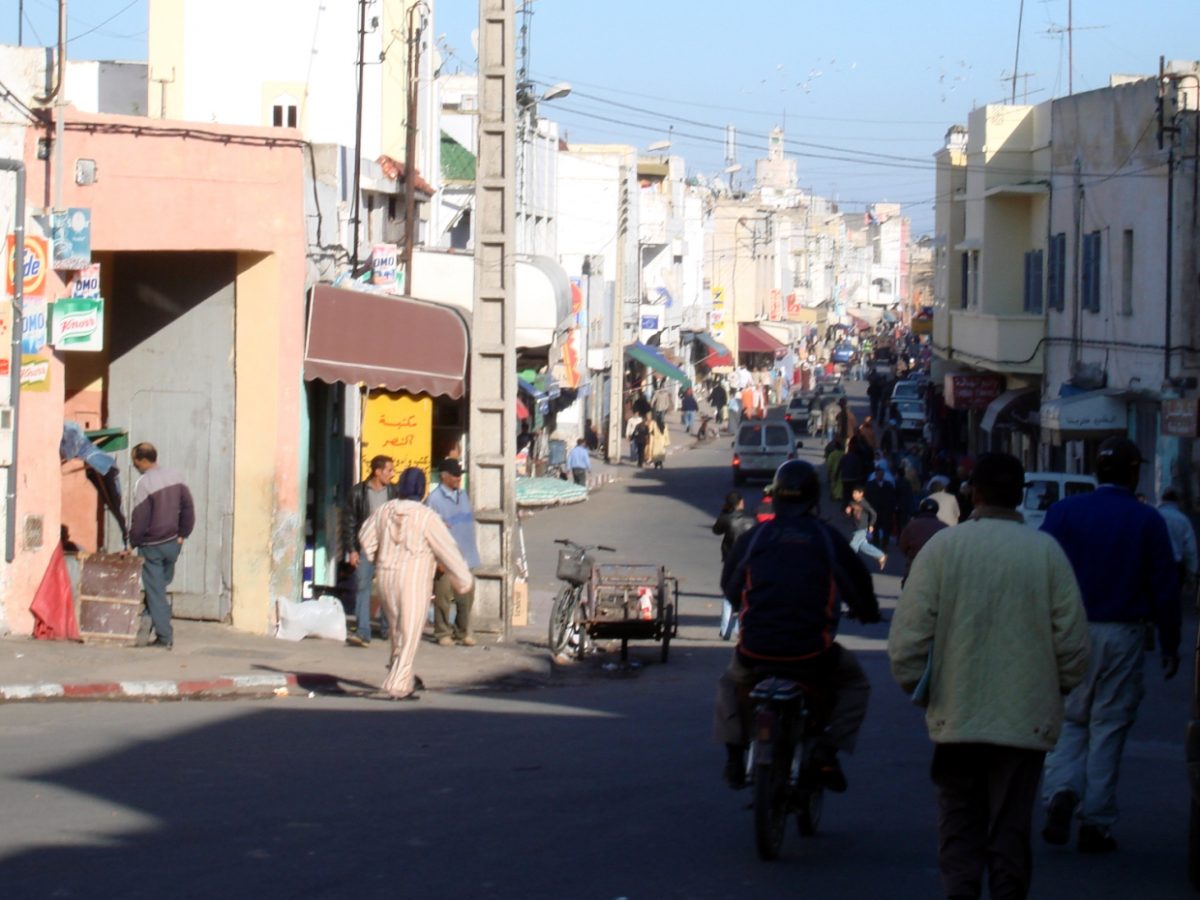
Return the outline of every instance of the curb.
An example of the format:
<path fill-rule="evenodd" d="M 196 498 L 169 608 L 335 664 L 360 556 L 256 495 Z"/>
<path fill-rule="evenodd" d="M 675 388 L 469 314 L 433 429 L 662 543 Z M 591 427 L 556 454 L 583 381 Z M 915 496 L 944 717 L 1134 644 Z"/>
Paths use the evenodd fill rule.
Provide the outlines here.
<path fill-rule="evenodd" d="M 45 683 L 0 685 L 0 702 L 127 700 L 149 701 L 234 698 L 239 699 L 274 696 L 286 696 L 293 689 L 303 692 L 334 689 L 340 680 L 335 676 L 323 673 L 274 673 L 270 674 L 233 675 L 203 680 L 155 680 L 85 683 Z"/>

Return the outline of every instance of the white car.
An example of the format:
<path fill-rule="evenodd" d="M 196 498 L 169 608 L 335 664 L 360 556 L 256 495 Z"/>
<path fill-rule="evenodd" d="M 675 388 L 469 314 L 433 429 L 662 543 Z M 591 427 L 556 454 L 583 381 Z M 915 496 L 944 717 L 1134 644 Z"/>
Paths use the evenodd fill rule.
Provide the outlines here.
<path fill-rule="evenodd" d="M 772 478 L 778 467 L 788 460 L 796 458 L 796 449 L 803 444 L 795 440 L 790 423 L 778 420 L 760 420 L 742 423 L 738 429 L 733 445 L 732 472 L 734 483 L 740 485 L 749 477 Z"/>
<path fill-rule="evenodd" d="M 1036 528 L 1040 527 L 1050 506 L 1060 499 L 1094 491 L 1097 485 L 1097 479 L 1090 475 L 1053 472 L 1028 472 L 1026 476 L 1025 489 L 1021 504 L 1017 509 L 1023 516 L 1026 524 Z"/>

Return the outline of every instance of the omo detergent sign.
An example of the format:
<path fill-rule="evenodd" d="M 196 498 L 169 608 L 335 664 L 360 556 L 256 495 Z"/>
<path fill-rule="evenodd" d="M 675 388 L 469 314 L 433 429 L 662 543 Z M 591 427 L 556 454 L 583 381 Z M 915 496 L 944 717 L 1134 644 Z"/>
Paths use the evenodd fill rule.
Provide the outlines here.
<path fill-rule="evenodd" d="M 41 296 L 45 288 L 49 262 L 48 243 L 45 238 L 30 235 L 26 235 L 24 241 L 24 252 L 20 267 L 25 297 Z M 15 296 L 14 284 L 18 268 L 15 250 L 15 236 L 10 234 L 6 237 L 5 250 L 5 285 L 8 296 Z"/>

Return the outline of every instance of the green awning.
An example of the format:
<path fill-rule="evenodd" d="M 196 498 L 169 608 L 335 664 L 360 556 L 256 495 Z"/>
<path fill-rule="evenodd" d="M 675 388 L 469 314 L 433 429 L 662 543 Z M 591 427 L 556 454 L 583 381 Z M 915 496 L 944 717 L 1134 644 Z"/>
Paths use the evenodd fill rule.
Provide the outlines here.
<path fill-rule="evenodd" d="M 678 381 L 686 387 L 691 386 L 691 381 L 683 371 L 666 360 L 655 348 L 645 344 L 639 342 L 625 347 L 625 354 L 651 369 L 668 378 Z"/>

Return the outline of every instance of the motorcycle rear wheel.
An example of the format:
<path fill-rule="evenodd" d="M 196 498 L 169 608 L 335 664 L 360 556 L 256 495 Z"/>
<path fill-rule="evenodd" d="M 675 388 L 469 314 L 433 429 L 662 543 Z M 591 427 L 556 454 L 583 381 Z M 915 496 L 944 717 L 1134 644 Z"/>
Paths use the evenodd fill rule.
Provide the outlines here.
<path fill-rule="evenodd" d="M 756 848 L 761 859 L 769 861 L 777 858 L 781 849 L 786 831 L 788 812 L 788 800 L 790 773 L 790 754 L 782 751 L 787 748 L 775 747 L 771 763 L 761 764 L 756 768 L 754 786 L 754 809 Z"/>

